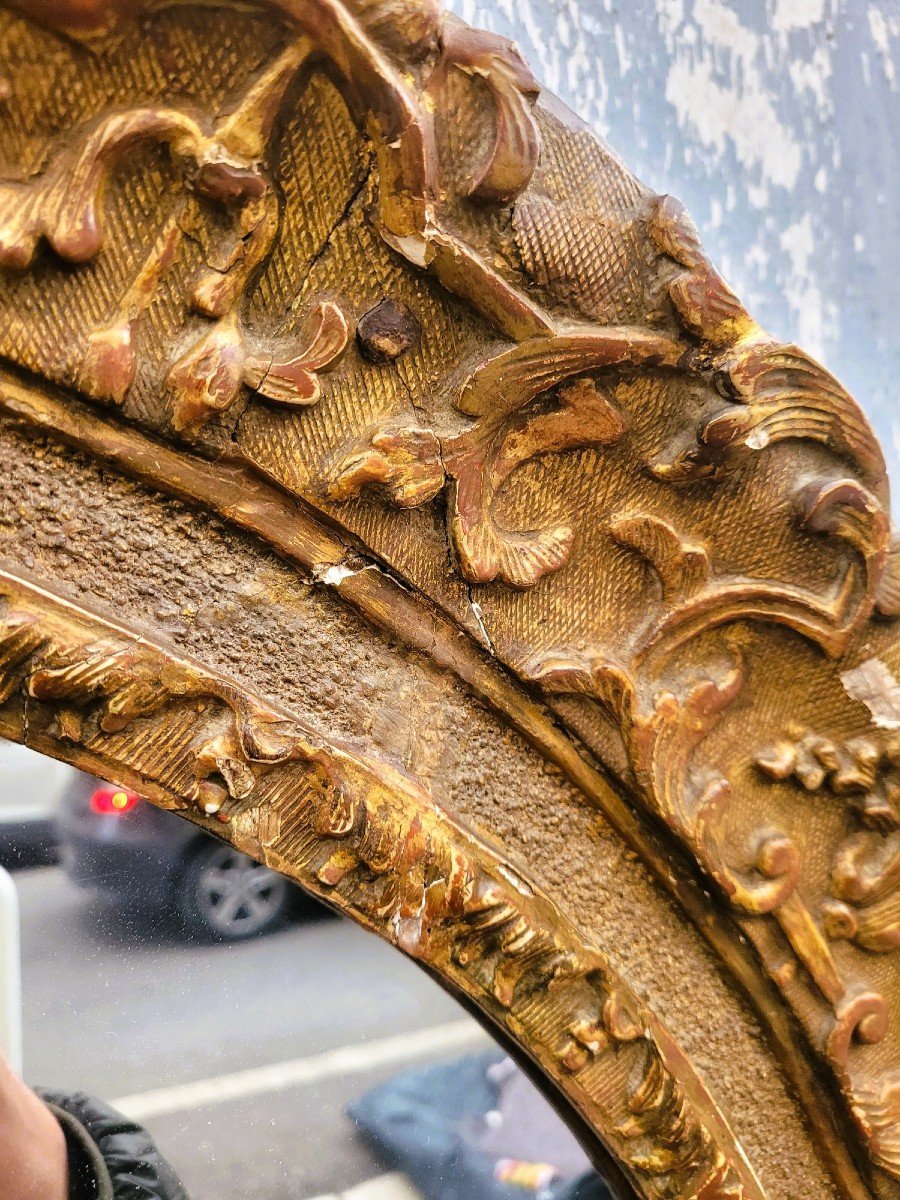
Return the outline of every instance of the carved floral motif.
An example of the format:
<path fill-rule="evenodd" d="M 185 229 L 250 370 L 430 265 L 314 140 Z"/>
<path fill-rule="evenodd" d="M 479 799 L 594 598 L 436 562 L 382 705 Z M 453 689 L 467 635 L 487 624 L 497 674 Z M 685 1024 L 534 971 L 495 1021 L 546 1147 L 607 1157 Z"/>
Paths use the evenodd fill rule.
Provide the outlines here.
<path fill-rule="evenodd" d="M 463 575 L 473 582 L 483 583 L 498 578 L 517 587 L 532 587 L 546 572 L 557 570 L 569 559 L 575 532 L 567 523 L 519 532 L 500 528 L 492 513 L 495 494 L 518 468 L 535 457 L 578 447 L 613 445 L 626 433 L 623 419 L 592 374 L 616 367 L 674 363 L 681 349 L 669 339 L 628 329 L 611 329 L 600 332 L 532 339 L 484 364 L 465 382 L 455 406 L 475 422 L 463 433 L 449 434 L 407 426 L 376 429 L 339 464 L 330 491 L 333 498 L 344 499 L 368 485 L 377 485 L 406 508 L 430 501 L 442 488 L 447 487 L 448 523 Z"/>
<path fill-rule="evenodd" d="M 836 611 L 825 620 L 818 598 L 797 588 L 717 578 L 708 548 L 679 534 L 669 520 L 649 513 L 628 512 L 610 517 L 609 535 L 642 557 L 656 578 L 661 597 L 638 628 L 623 638 L 615 659 L 596 651 L 545 655 L 525 665 L 525 673 L 550 693 L 589 695 L 607 709 L 620 731 L 642 800 L 690 847 L 695 857 L 737 910 L 752 919 L 773 918 L 835 1017 L 821 1044 L 852 1100 L 854 1115 L 877 1162 L 891 1172 L 900 1171 L 900 1107 L 890 1098 L 900 1094 L 892 1073 L 859 1080 L 851 1067 L 850 1046 L 879 1043 L 889 1028 L 887 1002 L 878 992 L 861 991 L 843 978 L 827 939 L 851 937 L 871 949 L 892 949 L 897 933 L 895 879 L 900 877 L 900 849 L 894 845 L 895 834 L 870 833 L 848 840 L 838 852 L 833 875 L 833 898 L 824 904 L 824 932 L 800 891 L 802 865 L 799 847 L 777 827 L 763 830 L 742 849 L 725 839 L 726 818 L 736 799 L 726 776 L 695 773 L 693 755 L 745 689 L 746 673 L 739 639 L 725 643 L 725 658 L 705 666 L 699 680 L 695 669 L 677 674 L 678 684 L 650 693 L 642 683 L 648 672 L 677 666 L 676 650 L 715 627 L 753 619 L 784 624 L 836 655 L 871 609 L 872 588 L 847 622 Z M 864 738 L 840 747 L 821 737 L 806 735 L 783 742 L 756 757 L 760 769 L 773 779 L 795 778 L 811 791 L 825 786 L 855 803 L 861 820 L 874 830 L 896 830 L 894 767 L 900 759 L 896 736 L 885 738 L 878 749 Z M 814 514 L 829 511 L 831 492 L 837 492 L 837 511 L 844 512 L 844 483 L 830 489 L 816 488 Z M 858 540 L 854 531 L 846 538 L 866 553 L 868 532 Z"/>
<path fill-rule="evenodd" d="M 850 808 L 865 829 L 848 835 L 838 847 L 832 863 L 831 894 L 821 903 L 822 925 L 826 937 L 833 941 L 848 939 L 867 951 L 890 954 L 900 945 L 900 775 L 900 735 L 883 732 L 877 740 L 863 736 L 840 744 L 815 732 L 799 730 L 791 733 L 755 758 L 759 769 L 773 781 L 793 781 L 812 794 L 827 793 Z M 894 1172 L 900 1170 L 900 1071 L 885 1074 L 875 1085 L 859 1087 L 855 1111 L 879 1163 Z M 843 991 L 836 1006 L 837 1022 L 827 1041 L 828 1053 L 842 1077 L 850 1087 L 849 1047 L 854 1034 L 861 1042 L 878 1043 L 886 1032 L 888 1008 L 885 997 L 875 992 L 851 993 Z"/>
<path fill-rule="evenodd" d="M 430 501 L 445 482 L 448 487 L 448 522 L 462 575 L 475 584 L 497 579 L 526 588 L 567 562 L 576 533 L 568 523 L 519 533 L 500 529 L 492 514 L 494 499 L 515 468 L 534 457 L 580 447 L 611 445 L 627 435 L 626 425 L 604 390 L 604 373 L 640 368 L 679 371 L 704 379 L 713 374 L 734 401 L 720 408 L 696 430 L 687 427 L 669 451 L 648 466 L 654 475 L 672 485 L 728 478 L 746 458 L 786 439 L 811 439 L 825 443 L 862 473 L 866 485 L 851 478 L 808 484 L 796 497 L 802 527 L 848 541 L 861 555 L 833 597 L 821 598 L 787 585 L 737 583 L 729 606 L 723 587 L 670 614 L 668 629 L 682 638 L 710 623 L 709 604 L 721 613 L 716 620 L 737 620 L 737 609 L 794 626 L 799 624 L 832 654 L 838 655 L 875 605 L 890 611 L 894 576 L 886 570 L 890 528 L 885 506 L 885 466 L 878 443 L 856 403 L 826 371 L 796 348 L 776 344 L 754 322 L 701 253 L 696 232 L 680 205 L 666 196 L 656 206 L 650 228 L 662 251 L 688 269 L 674 278 L 668 290 L 687 331 L 701 338 L 701 354 L 655 331 L 606 327 L 528 336 L 515 348 L 478 367 L 461 389 L 455 407 L 477 422 L 461 434 L 391 424 L 375 428 L 337 464 L 331 496 L 340 500 L 376 484 L 405 507 Z"/>
<path fill-rule="evenodd" d="M 511 304 L 511 293 L 497 275 L 435 224 L 430 204 L 435 185 L 429 108 L 414 97 L 404 79 L 385 58 L 377 40 L 416 62 L 441 49 L 434 80 L 454 69 L 486 85 L 496 104 L 496 131 L 489 159 L 477 169 L 469 194 L 489 204 L 509 201 L 526 186 L 536 165 L 540 138 L 531 111 L 539 89 L 512 43 L 449 20 L 442 36 L 442 16 L 437 5 L 411 6 L 405 16 L 376 4 L 358 4 L 355 14 L 332 0 L 312 0 L 292 13 L 299 30 L 281 54 L 248 87 L 236 106 L 214 125 L 188 112 L 159 105 L 114 113 L 89 125 L 32 181 L 0 183 L 0 268 L 24 270 L 32 265 L 42 239 L 63 259 L 77 265 L 97 257 L 105 242 L 103 198 L 106 183 L 126 153 L 142 142 L 164 143 L 187 168 L 187 181 L 201 204 L 225 213 L 231 228 L 214 236 L 190 296 L 194 311 L 215 323 L 171 368 L 174 430 L 196 432 L 213 414 L 231 407 L 244 384 L 281 403 L 313 403 L 319 395 L 315 372 L 333 363 L 347 340 L 346 321 L 331 301 L 318 302 L 319 330 L 310 334 L 305 348 L 289 350 L 284 361 L 265 364 L 245 350 L 238 306 L 272 249 L 280 227 L 279 203 L 264 161 L 285 96 L 293 80 L 313 57 L 329 57 L 341 73 L 353 111 L 367 132 L 373 120 L 381 129 L 377 153 L 382 179 L 379 220 L 385 239 L 419 266 L 429 266 L 452 289 L 460 261 L 481 277 L 494 315 L 506 309 L 515 328 L 544 324 L 527 303 Z M 134 326 L 151 302 L 183 236 L 180 210 L 170 218 L 113 321 L 90 333 L 77 376 L 78 387 L 92 398 L 122 404 L 135 379 Z M 77 26 L 91 25 L 90 13 L 79 11 Z"/>
<path fill-rule="evenodd" d="M 829 791 L 837 797 L 846 797 L 865 825 L 885 833 L 900 828 L 900 773 L 900 733 L 884 733 L 876 740 L 866 736 L 839 744 L 809 730 L 779 741 L 770 749 L 755 756 L 758 766 L 769 778 L 777 780 L 794 779 L 810 792 Z"/>
<path fill-rule="evenodd" d="M 227 411 L 237 400 L 243 384 L 272 402 L 288 406 L 304 406 L 316 403 L 322 394 L 318 372 L 332 365 L 345 349 L 349 338 L 347 322 L 339 308 L 331 300 L 319 303 L 307 319 L 300 347 L 291 347 L 290 356 L 283 359 L 253 351 L 249 339 L 233 316 L 219 321 L 174 364 L 168 375 L 167 382 L 173 398 L 172 423 L 177 431 L 199 429 L 214 413 Z"/>

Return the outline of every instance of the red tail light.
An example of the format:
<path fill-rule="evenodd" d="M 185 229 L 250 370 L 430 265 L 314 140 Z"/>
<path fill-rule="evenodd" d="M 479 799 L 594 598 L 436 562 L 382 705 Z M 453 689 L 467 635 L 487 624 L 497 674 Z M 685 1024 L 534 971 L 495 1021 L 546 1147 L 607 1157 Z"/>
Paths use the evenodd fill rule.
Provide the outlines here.
<path fill-rule="evenodd" d="M 140 801 L 140 796 L 124 789 L 109 787 L 95 789 L 90 798 L 90 807 L 95 813 L 107 815 L 107 814 L 122 815 L 134 809 Z"/>

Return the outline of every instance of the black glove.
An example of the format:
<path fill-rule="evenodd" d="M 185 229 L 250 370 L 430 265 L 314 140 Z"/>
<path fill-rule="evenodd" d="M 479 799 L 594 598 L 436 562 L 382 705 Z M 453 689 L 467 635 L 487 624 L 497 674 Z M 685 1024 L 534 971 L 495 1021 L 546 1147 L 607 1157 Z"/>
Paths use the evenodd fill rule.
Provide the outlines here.
<path fill-rule="evenodd" d="M 56 1115 L 64 1131 L 69 1151 L 69 1200 L 188 1200 L 188 1196 L 174 1171 L 162 1156 L 146 1130 L 102 1102 L 82 1092 L 68 1093 L 38 1089 L 38 1093 Z"/>

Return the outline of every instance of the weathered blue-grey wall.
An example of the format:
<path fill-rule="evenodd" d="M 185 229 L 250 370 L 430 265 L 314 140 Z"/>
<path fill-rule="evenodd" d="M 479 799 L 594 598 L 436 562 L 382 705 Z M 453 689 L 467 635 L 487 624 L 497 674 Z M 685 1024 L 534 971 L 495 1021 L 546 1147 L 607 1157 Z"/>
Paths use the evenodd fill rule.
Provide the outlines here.
<path fill-rule="evenodd" d="M 515 38 L 540 79 L 590 122 L 656 191 L 675 193 L 688 206 L 714 259 L 760 321 L 779 336 L 798 341 L 838 375 L 870 413 L 892 464 L 895 515 L 900 516 L 900 352 L 895 326 L 900 310 L 900 0 L 449 0 L 465 20 Z"/>

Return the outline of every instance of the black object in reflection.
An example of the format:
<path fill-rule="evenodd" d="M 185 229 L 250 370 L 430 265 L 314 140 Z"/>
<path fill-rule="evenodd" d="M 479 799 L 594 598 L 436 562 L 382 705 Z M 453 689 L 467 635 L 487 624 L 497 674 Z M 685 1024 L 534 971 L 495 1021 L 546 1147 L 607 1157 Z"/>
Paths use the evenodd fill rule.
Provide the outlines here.
<path fill-rule="evenodd" d="M 348 1114 L 387 1164 L 403 1171 L 428 1200 L 523 1200 L 530 1194 L 538 1200 L 609 1200 L 611 1193 L 565 1125 L 514 1062 L 497 1050 L 446 1063 L 405 1072 L 365 1094 L 348 1108 Z"/>

